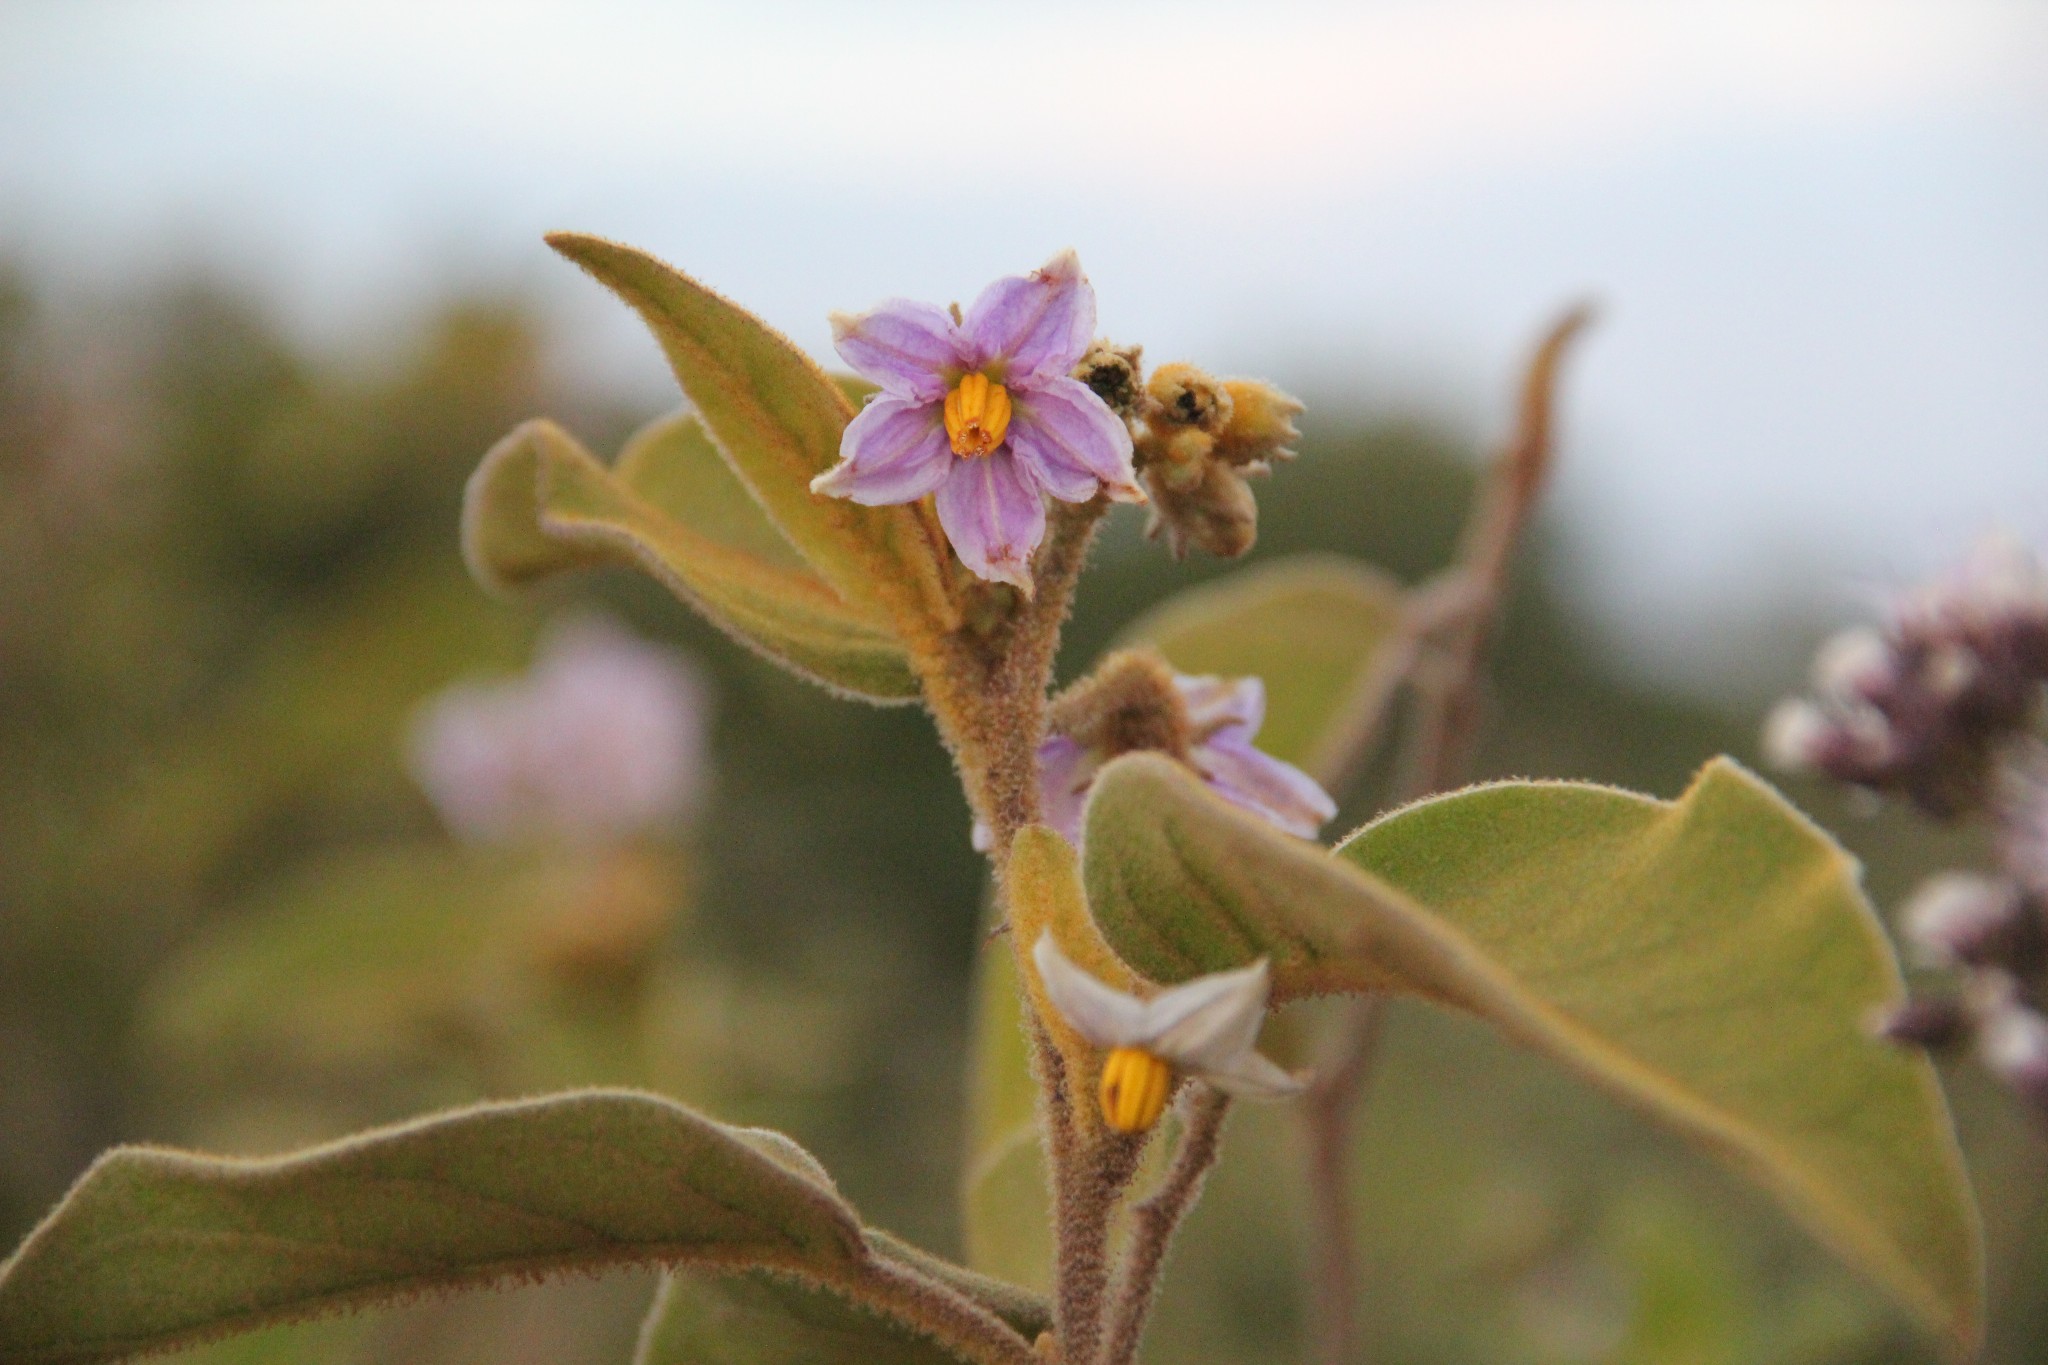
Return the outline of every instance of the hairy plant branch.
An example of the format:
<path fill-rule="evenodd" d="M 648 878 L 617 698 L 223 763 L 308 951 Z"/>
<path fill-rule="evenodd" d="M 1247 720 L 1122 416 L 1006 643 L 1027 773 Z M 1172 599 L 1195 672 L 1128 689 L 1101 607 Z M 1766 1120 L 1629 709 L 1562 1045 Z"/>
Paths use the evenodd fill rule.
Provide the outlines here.
<path fill-rule="evenodd" d="M 1102 1365 L 1130 1365 L 1135 1359 L 1172 1239 L 1186 1215 L 1192 1209 L 1220 1152 L 1220 1134 L 1230 1106 L 1229 1097 L 1200 1082 L 1189 1085 L 1179 1104 L 1184 1130 L 1166 1176 L 1159 1189 L 1133 1209 L 1134 1225 L 1131 1245 L 1125 1256 L 1103 1348 Z"/>

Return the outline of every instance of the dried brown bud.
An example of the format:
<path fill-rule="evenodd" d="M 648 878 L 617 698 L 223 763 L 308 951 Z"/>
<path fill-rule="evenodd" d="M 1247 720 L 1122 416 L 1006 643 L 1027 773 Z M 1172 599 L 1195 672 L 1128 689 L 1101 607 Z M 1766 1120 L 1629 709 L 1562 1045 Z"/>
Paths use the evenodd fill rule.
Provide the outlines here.
<path fill-rule="evenodd" d="M 1164 531 L 1174 557 L 1183 558 L 1190 543 L 1219 558 L 1234 558 L 1247 552 L 1257 540 L 1257 504 L 1254 494 L 1237 471 L 1218 459 L 1198 463 L 1199 478 L 1187 487 L 1177 487 L 1170 478 L 1148 471 L 1142 476 L 1152 497 L 1147 535 L 1157 538 Z"/>
<path fill-rule="evenodd" d="M 1292 459 L 1295 455 L 1292 445 L 1301 435 L 1293 420 L 1303 412 L 1303 405 L 1296 399 L 1264 381 L 1231 378 L 1223 383 L 1231 401 L 1231 417 L 1218 437 L 1216 455 L 1238 469 Z"/>
<path fill-rule="evenodd" d="M 1156 427 L 1192 427 L 1213 435 L 1222 433 L 1231 421 L 1234 409 L 1232 394 L 1222 381 L 1189 364 L 1177 362 L 1159 367 L 1146 386 L 1146 420 Z"/>
<path fill-rule="evenodd" d="M 1141 750 L 1161 751 L 1186 762 L 1194 738 L 1186 704 L 1165 659 L 1149 649 L 1117 651 L 1106 657 L 1093 673 L 1072 685 L 1051 702 L 1047 723 L 1052 733 L 1067 736 L 1103 758 Z"/>
<path fill-rule="evenodd" d="M 1086 385 L 1113 411 L 1128 422 L 1136 415 L 1143 395 L 1141 362 L 1142 350 L 1139 346 L 1120 347 L 1098 339 L 1072 371 L 1072 376 Z"/>

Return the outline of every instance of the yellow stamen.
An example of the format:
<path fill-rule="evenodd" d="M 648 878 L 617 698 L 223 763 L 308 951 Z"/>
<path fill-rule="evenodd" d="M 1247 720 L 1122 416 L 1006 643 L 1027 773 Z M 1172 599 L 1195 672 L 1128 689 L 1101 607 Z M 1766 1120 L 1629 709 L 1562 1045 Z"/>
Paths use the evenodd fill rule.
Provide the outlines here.
<path fill-rule="evenodd" d="M 1104 1062 L 1099 1095 L 1103 1117 L 1112 1129 L 1125 1133 L 1139 1133 L 1151 1127 L 1163 1112 L 1171 1085 L 1171 1069 L 1165 1061 L 1138 1048 L 1120 1047 L 1110 1051 Z"/>
<path fill-rule="evenodd" d="M 944 402 L 944 420 L 953 453 L 959 458 L 975 458 L 991 454 L 1003 441 L 1011 416 L 1011 402 L 1005 386 L 991 382 L 984 374 L 976 372 L 963 376 L 958 385 L 949 392 Z"/>

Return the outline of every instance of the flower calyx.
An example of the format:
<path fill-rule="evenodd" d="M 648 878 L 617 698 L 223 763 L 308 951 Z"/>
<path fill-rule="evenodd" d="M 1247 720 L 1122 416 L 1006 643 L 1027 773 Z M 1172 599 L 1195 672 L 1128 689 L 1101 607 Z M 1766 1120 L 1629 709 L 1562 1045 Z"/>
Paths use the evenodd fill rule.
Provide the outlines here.
<path fill-rule="evenodd" d="M 1178 1080 L 1199 1080 L 1235 1097 L 1267 1100 L 1291 1097 L 1305 1089 L 1305 1080 L 1287 1072 L 1254 1049 L 1267 1009 L 1270 987 L 1268 966 L 1264 958 L 1242 969 L 1197 977 L 1146 999 L 1111 987 L 1073 963 L 1046 933 L 1034 944 L 1033 959 L 1053 1007 L 1088 1042 L 1107 1051 L 1097 1097 L 1104 1122 L 1118 1133 L 1133 1134 L 1147 1131 L 1157 1122 Z"/>
<path fill-rule="evenodd" d="M 1091 673 L 1054 698 L 1048 710 L 1048 735 L 1038 749 L 1043 820 L 1071 844 L 1079 846 L 1087 796 L 1099 771 L 1118 756 L 1139 751 L 1161 752 L 1197 774 L 1218 795 L 1296 837 L 1313 839 L 1336 811 L 1335 803 L 1308 774 L 1255 748 L 1253 741 L 1264 720 L 1265 694 L 1261 679 L 1179 675 L 1156 651 L 1140 648 L 1112 652 Z M 978 849 L 990 847 L 988 831 L 978 824 L 973 835 Z"/>

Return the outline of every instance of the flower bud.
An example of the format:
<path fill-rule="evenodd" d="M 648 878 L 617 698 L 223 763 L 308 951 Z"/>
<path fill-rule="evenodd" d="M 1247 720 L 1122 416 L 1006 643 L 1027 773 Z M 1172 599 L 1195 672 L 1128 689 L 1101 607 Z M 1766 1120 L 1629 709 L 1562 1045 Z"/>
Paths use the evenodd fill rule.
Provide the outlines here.
<path fill-rule="evenodd" d="M 1866 626 L 1838 633 L 1825 642 L 1815 656 L 1811 672 L 1814 689 L 1824 696 L 1866 702 L 1884 694 L 1897 679 L 1897 664 L 1892 647 L 1879 632 Z"/>
<path fill-rule="evenodd" d="M 1223 382 L 1230 399 L 1230 418 L 1217 439 L 1216 456 L 1238 469 L 1292 459 L 1296 456 L 1292 446 L 1301 436 L 1293 420 L 1304 410 L 1300 401 L 1271 385 L 1258 380 L 1232 379 Z"/>
<path fill-rule="evenodd" d="M 1141 365 L 1142 350 L 1139 346 L 1119 347 L 1098 339 L 1072 371 L 1072 376 L 1090 388 L 1113 411 L 1128 422 L 1137 414 L 1144 394 Z"/>
<path fill-rule="evenodd" d="M 1783 771 L 1802 772 L 1819 768 L 1832 728 L 1826 715 L 1813 703 L 1799 698 L 1788 698 L 1775 705 L 1767 717 L 1763 728 L 1762 749 L 1768 765 Z"/>
<path fill-rule="evenodd" d="M 1973 1028 L 1968 1011 L 1961 1002 L 1950 998 L 1931 997 L 1912 999 L 1884 1013 L 1875 1021 L 1874 1032 L 1893 1043 L 1936 1051 L 1953 1048 L 1968 1038 Z"/>
<path fill-rule="evenodd" d="M 2005 866 L 2035 906 L 2048 906 L 2048 755 L 2037 751 L 2012 767 L 2001 807 L 2001 852 Z"/>
<path fill-rule="evenodd" d="M 1256 541 L 1257 507 L 1255 495 L 1238 472 L 1219 460 L 1209 460 L 1199 466 L 1200 478 L 1189 488 L 1180 490 L 1164 479 L 1145 478 L 1152 497 L 1147 535 L 1156 538 L 1164 531 L 1174 557 L 1183 558 L 1189 543 L 1219 558 L 1234 558 L 1247 552 Z"/>
<path fill-rule="evenodd" d="M 1914 895 L 1902 914 L 1903 932 L 1925 962 L 1937 966 L 1997 967 L 2025 976 L 2040 966 L 2042 955 L 2042 927 L 2011 881 L 1951 871 L 1929 878 Z"/>
<path fill-rule="evenodd" d="M 1194 366 L 1182 361 L 1160 366 L 1146 386 L 1147 421 L 1166 427 L 1193 427 L 1213 435 L 1224 432 L 1234 416 L 1234 396 L 1223 383 Z"/>
<path fill-rule="evenodd" d="M 1986 1067 L 2036 1108 L 2048 1109 L 2048 1019 L 2025 1004 L 2016 1001 L 1993 1013 L 1984 1023 L 1979 1034 L 1979 1048 Z"/>

